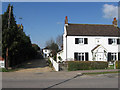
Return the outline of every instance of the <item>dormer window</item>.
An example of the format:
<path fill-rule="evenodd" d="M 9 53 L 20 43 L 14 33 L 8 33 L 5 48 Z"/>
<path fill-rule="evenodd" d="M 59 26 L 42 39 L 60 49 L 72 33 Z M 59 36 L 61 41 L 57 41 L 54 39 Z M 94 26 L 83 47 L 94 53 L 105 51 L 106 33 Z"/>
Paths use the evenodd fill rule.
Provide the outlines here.
<path fill-rule="evenodd" d="M 75 44 L 88 44 L 88 38 L 75 38 Z"/>

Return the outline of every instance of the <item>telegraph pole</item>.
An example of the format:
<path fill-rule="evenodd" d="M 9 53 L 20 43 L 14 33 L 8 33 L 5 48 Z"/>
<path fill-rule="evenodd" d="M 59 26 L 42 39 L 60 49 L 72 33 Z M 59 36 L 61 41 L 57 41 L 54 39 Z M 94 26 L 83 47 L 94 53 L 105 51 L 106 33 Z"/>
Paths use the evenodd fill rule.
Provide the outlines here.
<path fill-rule="evenodd" d="M 7 70 L 9 65 L 8 58 L 8 50 L 9 50 L 7 46 L 6 51 L 6 68 Z M 9 12 L 8 25 L 8 31 L 10 27 L 10 23 L 11 13 L 11 5 L 9 8 Z"/>
<path fill-rule="evenodd" d="M 10 24 L 11 12 L 11 5 L 9 8 L 9 13 L 8 24 L 8 30 L 10 28 Z"/>

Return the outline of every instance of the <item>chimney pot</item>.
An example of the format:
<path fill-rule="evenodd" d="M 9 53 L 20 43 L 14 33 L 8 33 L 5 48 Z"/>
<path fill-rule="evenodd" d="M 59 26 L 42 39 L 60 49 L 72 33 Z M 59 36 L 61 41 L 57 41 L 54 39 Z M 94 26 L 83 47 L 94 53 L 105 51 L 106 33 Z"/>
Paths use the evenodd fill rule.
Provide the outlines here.
<path fill-rule="evenodd" d="M 116 17 L 115 17 L 112 23 L 113 23 L 113 25 L 117 27 L 117 22 Z"/>
<path fill-rule="evenodd" d="M 65 20 L 65 24 L 68 24 L 68 19 L 66 15 Z"/>
<path fill-rule="evenodd" d="M 67 15 L 65 18 L 67 19 Z"/>
<path fill-rule="evenodd" d="M 114 21 L 116 21 L 116 17 L 115 16 Z"/>

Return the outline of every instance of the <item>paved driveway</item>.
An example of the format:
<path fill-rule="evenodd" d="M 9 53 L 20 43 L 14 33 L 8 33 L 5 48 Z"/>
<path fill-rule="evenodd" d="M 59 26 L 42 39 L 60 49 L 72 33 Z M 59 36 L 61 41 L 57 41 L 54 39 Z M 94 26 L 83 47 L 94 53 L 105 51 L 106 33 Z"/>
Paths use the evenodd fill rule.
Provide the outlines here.
<path fill-rule="evenodd" d="M 48 66 L 46 62 L 46 59 L 33 59 L 35 60 L 28 61 L 22 64 L 21 68 L 17 71 L 14 72 L 50 72 L 54 70 Z"/>

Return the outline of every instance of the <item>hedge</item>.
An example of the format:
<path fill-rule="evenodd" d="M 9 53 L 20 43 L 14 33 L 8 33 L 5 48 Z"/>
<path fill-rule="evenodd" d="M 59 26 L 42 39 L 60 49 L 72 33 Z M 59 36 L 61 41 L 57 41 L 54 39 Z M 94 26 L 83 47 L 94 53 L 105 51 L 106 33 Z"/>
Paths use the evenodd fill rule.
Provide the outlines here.
<path fill-rule="evenodd" d="M 106 69 L 108 66 L 108 62 L 100 61 L 67 61 L 68 65 L 68 70 L 70 71 L 83 70 L 88 70 L 101 69 Z"/>
<path fill-rule="evenodd" d="M 120 69 L 120 61 L 116 61 L 116 65 L 115 63 L 116 66 L 116 69 Z"/>

